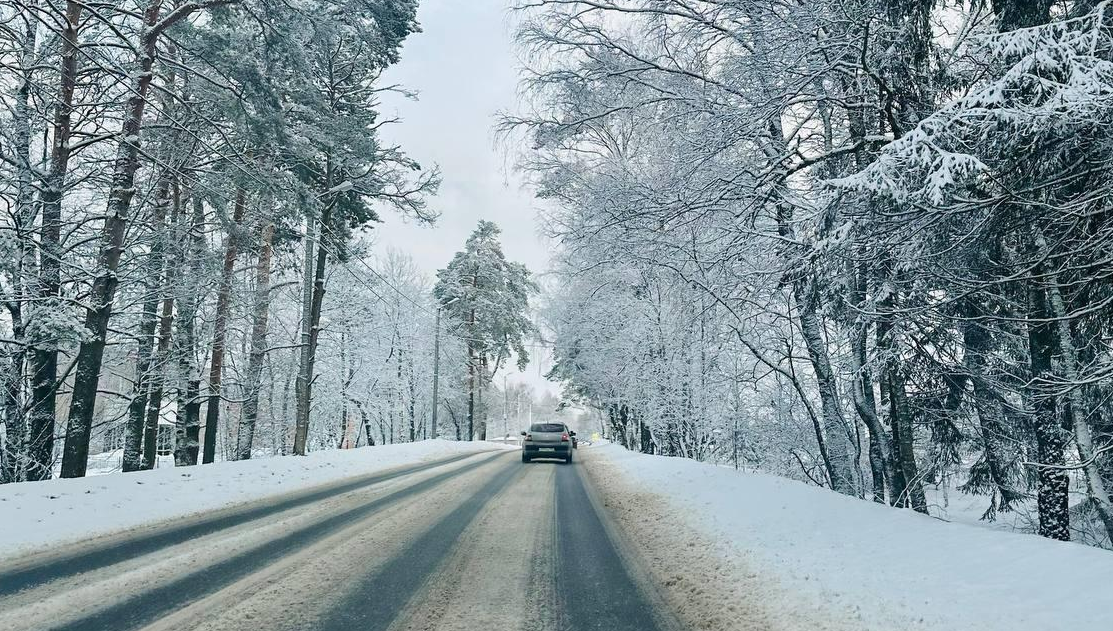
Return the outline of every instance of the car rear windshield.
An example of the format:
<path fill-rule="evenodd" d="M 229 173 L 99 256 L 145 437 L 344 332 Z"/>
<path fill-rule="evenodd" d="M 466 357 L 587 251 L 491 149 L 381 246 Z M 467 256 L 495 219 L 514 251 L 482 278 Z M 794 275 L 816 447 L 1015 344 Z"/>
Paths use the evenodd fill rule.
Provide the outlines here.
<path fill-rule="evenodd" d="M 545 423 L 540 424 L 532 424 L 530 430 L 531 432 L 550 433 L 564 432 L 565 428 L 563 424 Z"/>

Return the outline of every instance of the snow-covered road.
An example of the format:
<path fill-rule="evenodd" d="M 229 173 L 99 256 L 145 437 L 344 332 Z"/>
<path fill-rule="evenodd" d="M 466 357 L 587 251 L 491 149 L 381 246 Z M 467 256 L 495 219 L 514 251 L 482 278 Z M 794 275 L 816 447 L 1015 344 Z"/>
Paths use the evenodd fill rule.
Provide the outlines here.
<path fill-rule="evenodd" d="M 321 492 L 301 493 L 225 510 L 219 515 L 142 528 L 0 564 L 0 629 L 70 630 L 188 629 L 274 631 L 409 629 L 598 629 L 651 631 L 675 626 L 655 595 L 657 589 L 638 578 L 605 513 L 600 512 L 578 464 L 520 463 L 516 452 L 495 451 L 387 471 Z"/>
<path fill-rule="evenodd" d="M 0 536 L 53 545 L 0 557 L 0 630 L 27 630 L 400 631 L 542 631 L 702 629 L 712 631 L 1069 631 L 1113 628 L 1113 613 L 1075 604 L 1099 599 L 1113 579 L 1113 555 L 1104 550 L 938 521 L 779 478 L 738 472 L 692 461 L 631 453 L 613 445 L 583 446 L 572 465 L 550 462 L 520 463 L 517 451 L 483 443 L 429 444 L 321 453 L 314 459 L 276 459 L 180 472 L 150 472 L 93 481 L 62 480 L 5 489 L 5 505 L 16 507 Z M 104 515 L 93 510 L 88 489 L 108 495 L 119 486 L 136 485 L 133 495 L 177 493 L 182 504 L 210 507 L 199 514 L 171 504 L 139 506 L 136 515 Z M 31 529 L 49 505 L 54 514 L 84 519 L 99 536 L 72 543 L 57 526 L 36 539 Z"/>

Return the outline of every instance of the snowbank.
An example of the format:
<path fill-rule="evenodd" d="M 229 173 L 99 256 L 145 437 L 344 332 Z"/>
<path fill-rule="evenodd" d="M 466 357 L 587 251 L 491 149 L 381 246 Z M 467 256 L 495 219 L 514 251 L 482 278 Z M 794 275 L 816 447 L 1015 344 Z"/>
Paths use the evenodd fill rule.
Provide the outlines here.
<path fill-rule="evenodd" d="M 428 440 L 423 442 L 315 452 L 305 457 L 280 457 L 188 467 L 156 469 L 151 471 L 3 485 L 0 489 L 0 557 L 21 553 L 44 545 L 83 539 L 158 521 L 186 516 L 402 466 L 459 455 L 507 448 L 493 443 Z"/>
<path fill-rule="evenodd" d="M 614 484 L 629 491 L 657 494 L 668 514 L 722 548 L 753 575 L 737 577 L 739 584 L 757 577 L 778 584 L 788 596 L 812 611 L 819 602 L 835 612 L 852 612 L 856 628 L 890 631 L 909 629 L 945 629 L 949 631 L 1076 631 L 1113 629 L 1113 607 L 1109 607 L 1110 587 L 1113 583 L 1113 553 L 1081 545 L 951 523 L 850 498 L 787 479 L 757 474 L 745 474 L 684 459 L 649 456 L 628 452 L 613 444 L 589 448 L 607 470 L 619 475 Z"/>

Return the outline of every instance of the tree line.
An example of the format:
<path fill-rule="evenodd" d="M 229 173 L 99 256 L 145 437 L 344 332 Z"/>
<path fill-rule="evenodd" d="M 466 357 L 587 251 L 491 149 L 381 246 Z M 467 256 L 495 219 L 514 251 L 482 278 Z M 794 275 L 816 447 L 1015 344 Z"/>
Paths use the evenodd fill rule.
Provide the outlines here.
<path fill-rule="evenodd" d="M 1105 1 L 800 0 L 774 3 L 743 0 L 539 0 L 518 6 L 518 39 L 529 61 L 525 110 L 502 121 L 507 134 L 521 133 L 532 145 L 521 161 L 551 203 L 544 222 L 560 246 L 545 317 L 555 339 L 557 362 L 552 375 L 567 382 L 570 395 L 599 410 L 616 440 L 641 451 L 727 462 L 788 475 L 851 495 L 931 513 L 933 490 L 949 484 L 986 497 L 985 519 L 1013 510 L 1031 512 L 1034 530 L 1047 537 L 1110 545 L 1113 528 L 1113 419 L 1110 340 L 1113 225 L 1109 196 L 1113 74 L 1113 14 Z"/>
<path fill-rule="evenodd" d="M 254 449 L 303 454 L 315 446 L 421 436 L 417 386 L 432 337 L 432 302 L 425 279 L 399 254 L 372 269 L 361 234 L 387 209 L 426 223 L 436 218 L 426 204 L 440 177 L 382 139 L 381 128 L 394 122 L 377 111 L 380 94 L 403 89 L 381 82 L 382 71 L 398 60 L 403 41 L 418 30 L 416 0 L 288 3 L 265 0 L 144 1 L 133 5 L 15 0 L 0 3 L 0 91 L 4 106 L 0 119 L 0 277 L 3 429 L 0 468 L 3 482 L 84 476 L 95 452 L 120 450 L 123 471 L 152 468 L 161 450 L 172 450 L 177 465 L 251 456 Z M 402 304 L 428 315 L 416 326 L 403 323 Z"/>

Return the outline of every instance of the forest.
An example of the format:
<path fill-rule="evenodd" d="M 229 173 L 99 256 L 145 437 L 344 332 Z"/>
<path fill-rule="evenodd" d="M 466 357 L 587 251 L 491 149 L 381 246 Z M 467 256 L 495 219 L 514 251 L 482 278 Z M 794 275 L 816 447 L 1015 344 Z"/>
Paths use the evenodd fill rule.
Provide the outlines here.
<path fill-rule="evenodd" d="M 1113 0 L 0 0 L 0 629 L 530 630 L 893 630 L 1070 631 L 1113 629 L 1113 214 Z"/>
<path fill-rule="evenodd" d="M 439 214 L 427 204 L 441 182 L 438 168 L 425 166 L 382 138 L 381 129 L 400 122 L 379 113 L 384 93 L 412 94 L 381 79 L 409 36 L 419 31 L 416 0 L 314 0 L 294 5 L 252 0 L 181 2 L 97 3 L 14 0 L 0 3 L 0 201 L 0 354 L 2 382 L 0 480 L 10 482 L 154 468 L 162 459 L 177 466 L 445 436 L 459 440 L 485 437 L 488 408 L 505 425 L 511 398 L 516 419 L 530 416 L 534 392 L 495 383 L 494 374 L 511 362 L 527 363 L 532 324 L 523 314 L 535 284 L 525 269 L 502 256 L 498 226 L 484 222 L 438 279 L 428 278 L 399 243 L 385 254 L 372 252 L 374 225 L 383 220 L 432 224 Z M 556 410 L 550 400 L 537 413 Z"/>
<path fill-rule="evenodd" d="M 501 133 L 527 142 L 520 161 L 547 203 L 543 224 L 557 246 L 542 318 L 556 348 L 552 377 L 566 382 L 568 396 L 599 411 L 615 439 L 632 449 L 776 473 L 857 497 L 933 514 L 940 487 L 984 497 L 984 521 L 1020 511 L 1041 536 L 1109 547 L 1113 530 L 1113 394 L 1111 340 L 1113 213 L 1109 195 L 1113 172 L 1113 6 L 1092 0 L 816 0 L 781 2 L 738 0 L 534 0 L 518 3 L 516 36 L 526 55 L 524 107 L 501 118 Z"/>
<path fill-rule="evenodd" d="M 531 0 L 512 3 L 508 14 L 523 65 L 520 101 L 495 120 L 495 132 L 536 192 L 552 267 L 538 274 L 504 255 L 499 225 L 483 219 L 433 278 L 398 243 L 377 251 L 374 226 L 390 220 L 434 225 L 441 172 L 386 139 L 383 95 L 415 96 L 382 78 L 419 27 L 416 0 L 204 0 L 90 4 L 79 0 L 0 0 L 0 421 L 0 481 L 15 482 L 177 466 L 434 438 L 481 440 L 512 435 L 528 420 L 584 412 L 588 427 L 633 450 L 782 475 L 869 501 L 936 515 L 945 490 L 982 498 L 982 520 L 1021 515 L 1031 532 L 1113 548 L 1113 205 L 1113 10 L 1097 0 Z M 560 400 L 497 378 L 551 351 Z"/>

